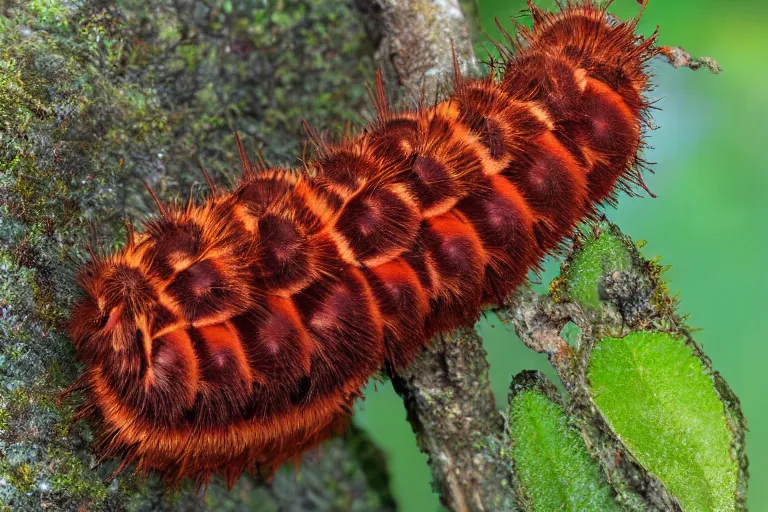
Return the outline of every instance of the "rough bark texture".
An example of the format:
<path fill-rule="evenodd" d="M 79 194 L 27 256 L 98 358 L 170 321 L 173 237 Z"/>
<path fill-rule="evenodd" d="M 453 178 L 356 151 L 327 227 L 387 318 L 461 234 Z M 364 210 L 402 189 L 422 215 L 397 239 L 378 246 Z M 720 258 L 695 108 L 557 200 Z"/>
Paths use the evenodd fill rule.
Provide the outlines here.
<path fill-rule="evenodd" d="M 325 444 L 319 453 L 307 453 L 299 473 L 286 466 L 267 487 L 244 477 L 231 492 L 214 479 L 204 497 L 188 485 L 176 492 L 164 490 L 157 480 L 122 476 L 111 482 L 106 479 L 117 464 L 109 462 L 94 469 L 90 431 L 83 422 L 73 424 L 71 403 L 56 404 L 57 394 L 71 383 L 78 371 L 70 341 L 62 331 L 76 293 L 74 273 L 90 238 L 104 246 L 124 238 L 120 218 L 141 219 L 149 210 L 141 179 L 149 180 L 165 198 L 188 196 L 190 184 L 203 182 L 198 166 L 201 162 L 221 185 L 240 171 L 232 131 L 237 128 L 249 148 L 261 147 L 269 160 L 290 163 L 301 153 L 302 117 L 319 126 L 341 128 L 333 123 L 359 122 L 368 102 L 364 84 L 372 78 L 372 49 L 357 18 L 345 4 L 320 0 L 289 0 L 285 2 L 165 0 L 146 2 L 66 2 L 43 0 L 32 2 L 0 2 L 0 363 L 0 511 L 73 510 L 393 510 L 384 457 L 359 431 Z"/>
<path fill-rule="evenodd" d="M 393 379 L 394 388 L 403 397 L 408 413 L 408 418 L 416 435 L 419 448 L 428 455 L 436 489 L 447 507 L 454 511 L 511 510 L 515 508 L 511 485 L 511 472 L 498 451 L 503 434 L 503 420 L 495 405 L 488 378 L 489 367 L 480 337 L 471 329 L 461 329 L 448 335 L 435 337 L 430 347 L 409 369 Z"/>
<path fill-rule="evenodd" d="M 355 0 L 357 6 L 363 15 L 364 24 L 371 39 L 377 47 L 377 59 L 394 94 L 417 100 L 423 94 L 427 101 L 432 101 L 440 95 L 453 69 L 452 50 L 454 46 L 463 72 L 476 72 L 476 62 L 467 22 L 458 0 Z"/>

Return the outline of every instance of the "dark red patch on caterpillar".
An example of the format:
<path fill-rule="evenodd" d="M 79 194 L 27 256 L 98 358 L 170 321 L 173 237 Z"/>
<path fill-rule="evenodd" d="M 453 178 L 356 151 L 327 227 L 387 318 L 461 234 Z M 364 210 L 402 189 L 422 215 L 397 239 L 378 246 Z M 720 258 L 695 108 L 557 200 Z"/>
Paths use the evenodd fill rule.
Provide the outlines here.
<path fill-rule="evenodd" d="M 590 1 L 569 3 L 562 12 L 549 15 L 531 6 L 535 26 L 520 31 L 525 44 L 512 41 L 501 75 L 472 80 L 456 75 L 454 95 L 441 103 L 411 112 L 390 112 L 379 83 L 376 121 L 359 136 L 322 148 L 306 174 L 284 169 L 257 169 L 244 158 L 244 177 L 231 193 L 215 192 L 202 206 L 166 207 L 121 252 L 89 263 L 79 278 L 86 295 L 72 314 L 71 331 L 79 358 L 87 367 L 79 382 L 88 399 L 82 413 L 94 423 L 100 455 L 121 457 L 140 471 L 157 470 L 172 482 L 191 476 L 201 482 L 220 472 L 231 484 L 245 469 L 263 476 L 344 427 L 352 403 L 371 374 L 386 365 L 396 371 L 409 365 L 434 334 L 475 322 L 483 305 L 499 303 L 602 202 L 613 200 L 616 190 L 638 180 L 637 157 L 645 112 L 646 61 L 656 53 L 652 41 L 635 35 L 636 22 L 616 23 Z"/>

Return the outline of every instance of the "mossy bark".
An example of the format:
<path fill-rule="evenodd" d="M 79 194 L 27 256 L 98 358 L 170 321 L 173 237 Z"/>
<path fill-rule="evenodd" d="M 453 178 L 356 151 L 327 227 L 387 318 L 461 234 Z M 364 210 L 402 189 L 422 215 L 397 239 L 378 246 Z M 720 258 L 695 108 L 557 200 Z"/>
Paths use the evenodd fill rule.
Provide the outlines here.
<path fill-rule="evenodd" d="M 268 160 L 293 164 L 301 149 L 301 118 L 317 126 L 341 128 L 344 122 L 359 123 L 368 101 L 364 85 L 372 77 L 372 49 L 356 16 L 342 3 L 313 0 L 288 0 L 284 2 L 172 0 L 100 2 L 33 1 L 0 3 L 0 325 L 0 510 L 242 510 L 393 510 L 384 457 L 360 431 L 322 446 L 322 455 L 307 453 L 298 476 L 286 466 L 267 487 L 244 477 L 229 493 L 216 479 L 203 496 L 190 487 L 168 492 L 157 480 L 123 476 L 108 482 L 114 461 L 94 468 L 90 432 L 83 422 L 73 424 L 71 404 L 57 405 L 56 397 L 79 373 L 71 344 L 64 333 L 69 310 L 78 292 L 73 278 L 88 241 L 106 248 L 124 239 L 121 218 L 140 219 L 149 209 L 141 181 L 148 180 L 164 198 L 188 196 L 193 185 L 203 181 L 197 165 L 203 164 L 219 183 L 234 179 L 239 170 L 232 130 L 238 130 L 250 149 L 260 149 Z"/>

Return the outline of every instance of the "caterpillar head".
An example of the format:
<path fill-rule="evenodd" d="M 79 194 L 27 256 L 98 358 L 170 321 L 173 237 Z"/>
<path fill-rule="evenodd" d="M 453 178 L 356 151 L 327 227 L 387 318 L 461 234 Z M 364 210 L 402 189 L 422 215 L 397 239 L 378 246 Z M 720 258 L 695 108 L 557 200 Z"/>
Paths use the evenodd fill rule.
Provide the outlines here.
<path fill-rule="evenodd" d="M 129 249 L 115 255 L 90 261 L 82 268 L 78 277 L 78 282 L 84 293 L 74 309 L 70 321 L 70 332 L 75 342 L 78 353 L 85 362 L 96 360 L 107 354 L 124 352 L 131 347 L 137 336 L 137 331 L 147 331 L 157 310 L 158 297 L 154 283 L 141 267 L 131 262 Z"/>
<path fill-rule="evenodd" d="M 231 228 L 232 220 L 231 213 L 225 204 L 215 208 L 165 210 L 161 216 L 146 224 L 143 234 L 130 237 L 129 242 L 120 252 L 103 257 L 95 257 L 81 269 L 78 283 L 85 293 L 71 315 L 70 331 L 79 355 L 84 362 L 95 361 L 110 353 L 126 353 L 138 348 L 151 355 L 151 341 L 174 330 L 219 323 L 251 307 L 254 296 L 252 263 L 245 257 L 246 249 L 259 242 L 252 236 L 244 236 Z"/>

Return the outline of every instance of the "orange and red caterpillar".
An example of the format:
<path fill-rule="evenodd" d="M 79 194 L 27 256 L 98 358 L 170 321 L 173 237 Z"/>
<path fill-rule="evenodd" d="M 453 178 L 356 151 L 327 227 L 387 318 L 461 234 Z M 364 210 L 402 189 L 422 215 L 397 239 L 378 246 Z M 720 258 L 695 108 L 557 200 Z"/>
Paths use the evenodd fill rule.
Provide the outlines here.
<path fill-rule="evenodd" d="M 77 384 L 87 397 L 81 413 L 95 425 L 98 452 L 104 457 L 117 456 L 140 471 L 159 470 L 170 482 L 190 477 L 203 482 L 216 472 L 232 484 L 244 470 L 264 475 L 343 428 L 355 399 L 370 376 L 385 365 L 395 370 L 408 366 L 434 334 L 474 323 L 484 305 L 499 303 L 601 203 L 612 200 L 617 189 L 641 183 L 638 157 L 647 105 L 642 94 L 649 88 L 645 64 L 657 51 L 652 41 L 635 35 L 636 21 L 616 22 L 591 1 L 569 3 L 557 13 L 544 13 L 531 4 L 534 29 L 521 29 L 522 43 L 510 40 L 501 71 L 477 80 L 456 75 L 453 95 L 437 105 L 408 112 L 391 111 L 379 83 L 375 121 L 361 134 L 336 145 L 322 146 L 306 171 L 254 168 L 242 152 L 244 177 L 229 194 L 213 192 L 203 205 L 165 206 L 119 253 L 97 258 L 84 267 L 79 281 L 85 293 L 72 315 L 71 331 L 79 358 L 87 368 Z"/>

